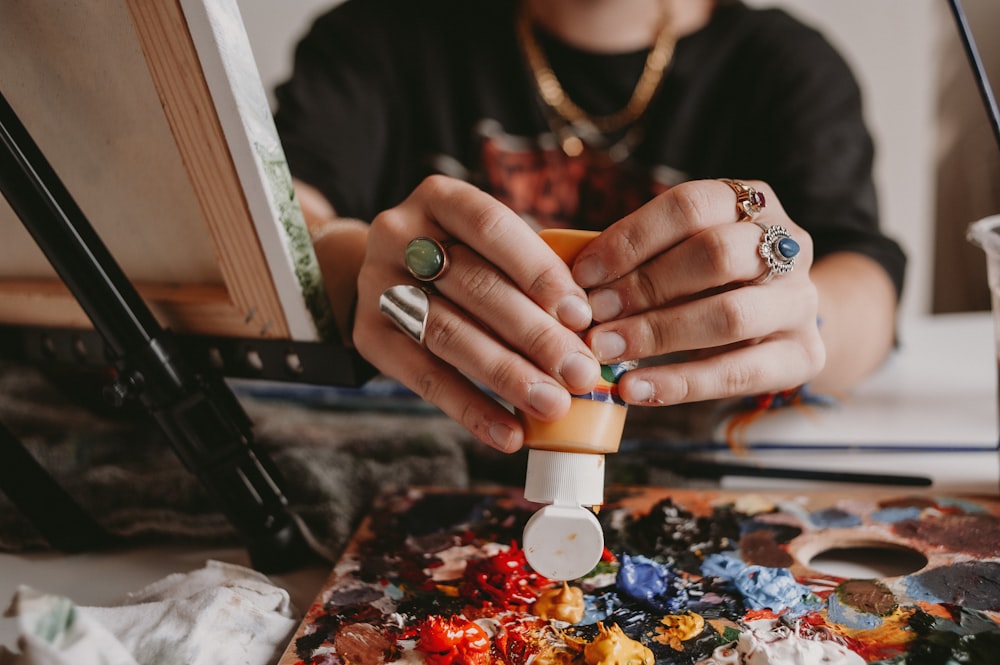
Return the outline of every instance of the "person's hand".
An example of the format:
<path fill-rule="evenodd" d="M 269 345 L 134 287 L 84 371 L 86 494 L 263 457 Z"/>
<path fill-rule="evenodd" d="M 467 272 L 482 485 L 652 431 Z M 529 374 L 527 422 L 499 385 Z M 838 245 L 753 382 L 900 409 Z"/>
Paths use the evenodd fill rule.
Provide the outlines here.
<path fill-rule="evenodd" d="M 547 421 L 556 420 L 569 410 L 570 393 L 588 392 L 601 376 L 598 363 L 579 334 L 593 323 L 585 291 L 574 282 L 568 267 L 518 215 L 474 186 L 443 176 L 433 176 L 424 181 L 401 205 L 380 214 L 372 222 L 365 258 L 358 279 L 358 296 L 353 340 L 360 353 L 384 373 L 396 379 L 449 415 L 482 441 L 503 451 L 514 451 L 523 444 L 523 429 L 517 417 L 480 387 L 485 387 L 515 408 Z M 380 301 L 388 289 L 398 285 L 423 286 L 427 291 L 426 321 L 416 317 L 417 340 L 406 333 L 380 310 Z M 440 277 L 423 284 L 407 271 L 405 256 L 408 243 L 419 236 L 435 239 L 444 245 L 449 264 Z"/>
<path fill-rule="evenodd" d="M 736 190 L 724 181 L 706 179 L 677 185 L 607 229 L 584 249 L 573 264 L 573 276 L 588 292 L 596 324 L 585 336 L 601 363 L 646 359 L 674 353 L 672 362 L 648 363 L 623 375 L 618 387 L 625 402 L 638 405 L 667 405 L 790 389 L 810 380 L 824 366 L 825 352 L 818 328 L 818 296 L 810 277 L 813 249 L 811 237 L 788 217 L 771 189 L 762 182 L 739 183 L 765 196 L 764 204 L 751 219 L 737 205 Z M 764 232 L 759 225 L 783 227 L 799 247 L 792 270 L 759 284 L 771 272 L 758 251 Z M 786 242 L 785 251 L 794 252 L 794 246 Z"/>

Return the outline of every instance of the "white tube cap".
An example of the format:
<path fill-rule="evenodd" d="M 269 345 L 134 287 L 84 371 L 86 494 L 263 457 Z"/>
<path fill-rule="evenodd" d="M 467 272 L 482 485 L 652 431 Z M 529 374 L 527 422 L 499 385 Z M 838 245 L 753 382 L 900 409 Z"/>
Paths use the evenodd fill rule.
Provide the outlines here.
<path fill-rule="evenodd" d="M 526 523 L 523 533 L 523 549 L 527 561 L 536 572 L 552 580 L 567 580 L 576 579 L 590 572 L 599 561 L 604 550 L 603 530 L 595 515 L 584 506 L 602 505 L 604 493 L 604 456 L 599 454 L 556 452 L 533 449 L 529 451 L 524 496 L 529 501 L 549 504 L 534 514 Z"/>
<path fill-rule="evenodd" d="M 523 551 L 528 564 L 538 573 L 552 580 L 570 580 L 579 578 L 590 572 L 598 563 L 604 550 L 604 538 L 601 526 L 595 515 L 589 510 L 580 506 L 549 505 L 536 512 L 526 523 L 523 533 Z"/>
<path fill-rule="evenodd" d="M 583 506 L 602 505 L 604 492 L 605 461 L 604 455 L 548 451 L 531 449 L 528 454 L 524 496 L 528 501 Z"/>

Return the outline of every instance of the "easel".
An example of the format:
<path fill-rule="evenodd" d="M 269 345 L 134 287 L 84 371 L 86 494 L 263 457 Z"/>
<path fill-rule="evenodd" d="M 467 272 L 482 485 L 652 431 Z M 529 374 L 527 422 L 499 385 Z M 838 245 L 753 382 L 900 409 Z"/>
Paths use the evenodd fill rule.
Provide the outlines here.
<path fill-rule="evenodd" d="M 267 314 L 258 338 L 224 333 L 229 320 L 240 322 L 240 294 L 220 298 L 218 305 L 200 303 L 203 311 L 222 312 L 206 318 L 223 331 L 218 334 L 176 334 L 162 325 L 126 275 L 7 100 L 0 93 L 0 190 L 93 326 L 11 325 L 2 330 L 5 354 L 28 362 L 113 367 L 115 379 L 105 388 L 105 397 L 115 404 L 136 400 L 164 432 L 184 465 L 199 478 L 246 543 L 254 567 L 269 572 L 288 570 L 313 554 L 294 515 L 290 511 L 273 465 L 254 445 L 251 422 L 221 376 L 238 376 L 358 386 L 374 373 L 369 366 L 345 348 L 316 339 L 292 340 L 288 324 L 279 325 L 277 334 L 270 332 L 281 312 Z M 14 434 L 0 424 L 0 487 L 55 548 L 76 551 L 113 546 L 117 541 L 77 504 L 27 451 Z M 183 14 L 219 12 L 204 23 L 231 18 L 224 15 L 234 4 L 187 2 L 187 9 L 164 3 L 153 9 L 135 2 L 127 9 L 141 40 L 160 40 L 147 53 L 171 52 L 163 61 L 147 58 L 178 143 L 188 142 L 189 164 L 205 159 L 214 170 L 227 163 L 228 150 L 238 151 L 238 142 L 228 140 L 221 157 L 199 146 L 199 133 L 185 139 L 183 131 L 189 92 L 173 110 L 171 84 L 188 82 L 185 70 L 210 66 L 194 57 Z M 207 108 L 224 106 L 224 102 L 208 100 L 189 114 L 198 120 Z M 232 226 L 234 213 L 222 210 L 223 223 Z M 250 295 L 244 308 L 256 314 L 256 303 Z M 255 237 L 247 250 L 232 249 L 253 256 Z M 255 188 L 243 175 L 243 189 Z M 263 301 L 271 297 L 265 284 Z"/>

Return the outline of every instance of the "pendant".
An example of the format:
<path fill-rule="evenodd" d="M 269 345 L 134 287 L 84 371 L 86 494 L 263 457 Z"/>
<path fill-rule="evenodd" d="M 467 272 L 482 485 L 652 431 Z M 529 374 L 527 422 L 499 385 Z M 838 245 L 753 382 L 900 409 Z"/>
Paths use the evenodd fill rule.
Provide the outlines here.
<path fill-rule="evenodd" d="M 560 145 L 564 153 L 569 157 L 577 157 L 583 152 L 584 148 L 583 142 L 578 136 L 571 134 L 567 134 L 560 138 Z"/>

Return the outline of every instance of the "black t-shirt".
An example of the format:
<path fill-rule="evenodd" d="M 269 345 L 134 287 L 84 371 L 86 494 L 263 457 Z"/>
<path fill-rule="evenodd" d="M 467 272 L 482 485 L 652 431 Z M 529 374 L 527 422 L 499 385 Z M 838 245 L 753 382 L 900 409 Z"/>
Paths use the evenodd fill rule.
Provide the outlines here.
<path fill-rule="evenodd" d="M 835 251 L 858 251 L 882 264 L 900 292 L 906 260 L 899 246 L 880 232 L 872 174 L 873 144 L 863 122 L 860 92 L 847 64 L 820 34 L 779 10 L 753 10 L 739 3 L 721 3 L 707 27 L 680 40 L 659 91 L 643 117 L 642 139 L 626 161 L 617 164 L 594 150 L 570 159 L 559 148 L 514 33 L 516 0 L 348 0 L 320 17 L 297 47 L 293 77 L 278 88 L 276 122 L 292 174 L 322 191 L 340 215 L 371 220 L 377 213 L 400 202 L 429 173 L 446 173 L 466 178 L 502 200 L 536 226 L 604 227 L 675 183 L 690 179 L 727 177 L 763 179 L 773 187 L 789 215 L 813 236 L 817 258 Z M 538 39 L 564 89 L 579 106 L 596 115 L 613 112 L 626 104 L 645 61 L 646 51 L 602 56 L 577 50 L 539 32 Z"/>

